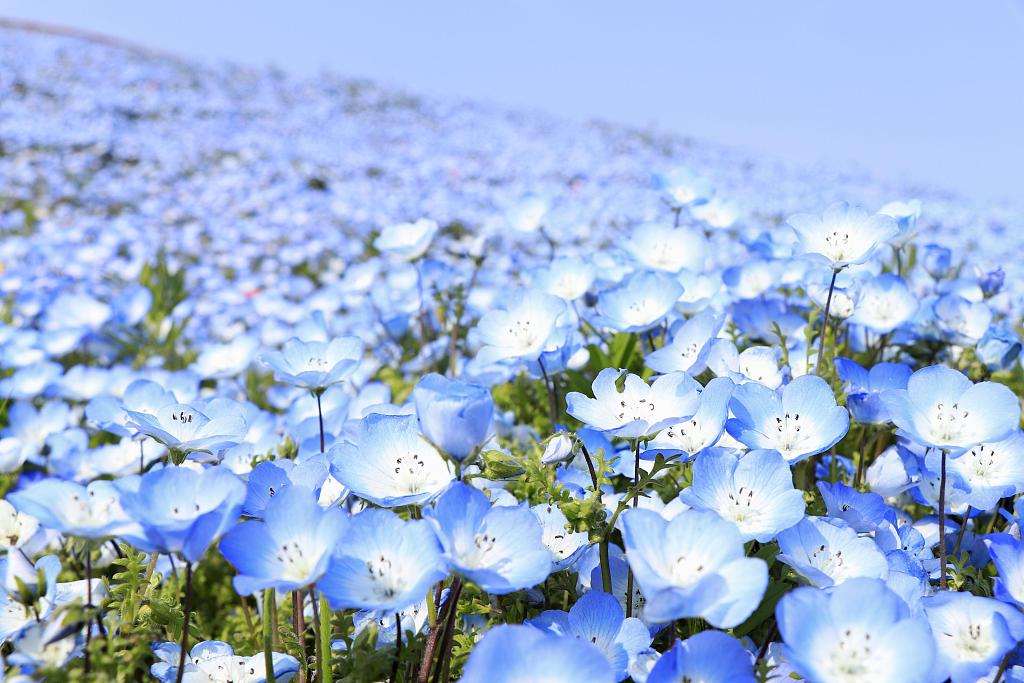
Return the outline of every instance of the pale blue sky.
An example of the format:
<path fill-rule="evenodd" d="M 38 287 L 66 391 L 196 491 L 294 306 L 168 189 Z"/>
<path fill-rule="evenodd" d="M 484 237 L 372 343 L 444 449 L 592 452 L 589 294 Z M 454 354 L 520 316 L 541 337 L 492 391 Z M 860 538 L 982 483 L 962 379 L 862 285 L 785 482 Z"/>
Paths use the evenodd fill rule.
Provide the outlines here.
<path fill-rule="evenodd" d="M 43 20 L 96 30 L 195 57 L 275 64 L 299 73 L 314 73 L 323 65 L 343 74 L 370 78 L 425 94 L 451 94 L 567 115 L 646 125 L 761 152 L 785 161 L 851 162 L 881 177 L 911 179 L 977 196 L 1021 198 L 1024 183 L 1024 0 L 776 0 L 772 2 L 727 0 L 701 2 L 582 0 L 442 0 L 390 2 L 138 0 L 0 0 L 0 15 Z"/>

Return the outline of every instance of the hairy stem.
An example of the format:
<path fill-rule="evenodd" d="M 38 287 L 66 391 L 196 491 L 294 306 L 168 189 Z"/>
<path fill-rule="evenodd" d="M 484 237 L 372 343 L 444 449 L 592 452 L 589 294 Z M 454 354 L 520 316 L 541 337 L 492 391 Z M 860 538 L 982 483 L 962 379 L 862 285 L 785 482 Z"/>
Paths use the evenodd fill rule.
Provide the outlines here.
<path fill-rule="evenodd" d="M 823 318 L 822 327 L 819 340 L 819 345 L 815 369 L 815 375 L 820 376 L 824 353 L 825 342 L 827 335 L 831 303 L 836 280 L 839 270 L 833 267 L 833 270 L 825 307 L 823 311 Z"/>
<path fill-rule="evenodd" d="M 192 573 L 192 562 L 186 562 L 183 613 L 183 622 L 176 683 L 181 683 L 184 677 L 186 656 L 188 652 L 189 638 L 191 603 Z"/>

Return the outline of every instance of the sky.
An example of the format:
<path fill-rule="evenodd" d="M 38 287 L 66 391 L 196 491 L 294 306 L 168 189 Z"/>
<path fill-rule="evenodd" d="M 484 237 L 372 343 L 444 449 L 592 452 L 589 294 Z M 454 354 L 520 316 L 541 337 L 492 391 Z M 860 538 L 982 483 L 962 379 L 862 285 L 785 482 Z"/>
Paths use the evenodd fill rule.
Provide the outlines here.
<path fill-rule="evenodd" d="M 0 0 L 0 16 L 39 20 L 97 31 L 190 57 L 274 65 L 298 74 L 314 74 L 324 67 L 344 75 L 364 77 L 424 95 L 451 95 L 585 119 L 593 118 L 653 128 L 737 147 L 784 162 L 848 164 L 884 179 L 913 181 L 984 199 L 1021 199 L 1024 185 L 1024 0 L 784 0 L 764 1 L 610 0 L 454 0 L 300 1 L 123 0 Z"/>

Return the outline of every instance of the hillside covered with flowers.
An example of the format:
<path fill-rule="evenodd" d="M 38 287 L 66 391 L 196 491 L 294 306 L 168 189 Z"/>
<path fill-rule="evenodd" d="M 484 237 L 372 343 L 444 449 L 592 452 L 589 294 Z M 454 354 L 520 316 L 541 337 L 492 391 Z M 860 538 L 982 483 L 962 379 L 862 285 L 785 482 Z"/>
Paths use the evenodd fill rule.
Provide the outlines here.
<path fill-rule="evenodd" d="M 0 28 L 0 655 L 8 681 L 373 682 L 743 683 L 766 682 L 1024 683 L 1024 545 L 1017 496 L 1024 492 L 1021 343 L 1024 209 L 835 168 L 792 166 L 739 149 L 599 122 L 579 122 L 473 102 L 422 97 L 328 73 L 305 79 L 269 68 L 204 63 L 75 36 Z"/>

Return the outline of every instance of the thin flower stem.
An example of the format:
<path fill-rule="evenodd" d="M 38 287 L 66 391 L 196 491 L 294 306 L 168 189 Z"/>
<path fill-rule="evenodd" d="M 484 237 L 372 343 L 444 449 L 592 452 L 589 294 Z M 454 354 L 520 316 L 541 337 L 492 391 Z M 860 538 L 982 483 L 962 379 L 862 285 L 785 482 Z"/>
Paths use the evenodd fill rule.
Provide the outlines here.
<path fill-rule="evenodd" d="M 945 532 L 945 499 L 946 479 L 947 475 L 946 471 L 947 449 L 941 449 L 940 484 L 938 505 L 939 509 L 939 541 L 940 573 L 939 582 L 941 590 L 947 589 L 947 579 L 946 575 L 947 559 Z"/>
<path fill-rule="evenodd" d="M 548 398 L 549 415 L 552 430 L 554 430 L 558 420 L 558 400 L 555 388 L 547 372 L 544 364 L 542 358 L 538 357 L 538 362 L 543 378 L 547 390 Z"/>
<path fill-rule="evenodd" d="M 92 610 L 92 574 L 91 545 L 87 543 L 85 549 L 86 592 L 86 606 L 87 610 Z M 87 620 L 86 625 L 86 639 L 84 651 L 84 672 L 88 675 L 91 671 L 91 658 L 90 649 L 92 628 L 91 627 L 91 620 Z"/>
<path fill-rule="evenodd" d="M 320 439 L 320 452 L 325 453 L 325 435 L 323 417 L 321 402 L 321 393 L 315 391 L 317 402 L 319 423 Z"/>
<path fill-rule="evenodd" d="M 331 622 L 331 608 L 325 596 L 321 595 L 319 599 L 320 603 L 320 615 L 319 613 L 320 625 L 319 631 L 321 658 L 319 665 L 321 676 L 321 683 L 331 683 L 333 674 L 331 664 L 332 655 L 331 644 L 332 629 Z"/>
<path fill-rule="evenodd" d="M 823 321 L 819 341 L 819 347 L 816 362 L 815 375 L 821 376 L 821 368 L 824 355 L 824 350 L 828 327 L 831 303 L 835 284 L 839 269 L 833 268 L 829 289 L 823 314 Z"/>
<path fill-rule="evenodd" d="M 632 503 L 633 509 L 637 508 L 639 500 L 640 458 L 640 438 L 635 439 L 634 460 L 634 474 L 633 481 L 634 493 Z M 631 566 L 627 563 L 626 608 L 626 617 L 632 617 L 633 607 L 633 589 L 634 579 Z"/>
<path fill-rule="evenodd" d="M 961 522 L 954 548 L 952 554 L 954 558 L 958 558 L 962 540 L 963 540 L 972 509 L 970 505 L 968 505 Z"/>
<path fill-rule="evenodd" d="M 182 683 L 185 670 L 185 662 L 188 651 L 191 604 L 192 572 L 192 562 L 186 562 L 183 613 L 183 622 L 177 674 L 176 683 Z"/>
<path fill-rule="evenodd" d="M 455 624 L 458 613 L 458 601 L 462 588 L 462 583 L 460 577 L 455 577 L 449 590 L 449 596 L 450 606 L 448 610 L 440 656 L 433 679 L 434 683 L 447 682 L 449 678 L 449 669 L 452 644 L 454 636 Z"/>
<path fill-rule="evenodd" d="M 402 628 L 401 624 L 400 613 L 396 612 L 395 614 L 396 626 L 396 651 L 392 666 L 390 678 L 390 683 L 396 683 L 399 669 L 402 652 Z"/>
<path fill-rule="evenodd" d="M 272 588 L 265 588 L 263 594 L 263 637 L 264 657 L 267 683 L 274 683 L 275 679 L 273 671 L 274 626 L 274 621 L 273 617 L 275 610 L 275 590 Z"/>
<path fill-rule="evenodd" d="M 300 683 L 304 683 L 307 677 L 305 674 L 308 673 L 308 660 L 305 642 L 305 623 L 303 610 L 304 606 L 303 594 L 301 590 L 292 591 L 292 605 L 293 627 L 299 649 L 302 655 L 301 662 L 301 668 L 299 678 Z"/>
<path fill-rule="evenodd" d="M 446 628 L 448 611 L 452 606 L 450 591 L 449 598 L 441 605 L 435 620 L 430 629 L 417 676 L 417 683 L 427 683 L 431 670 L 434 656 L 440 637 Z M 435 602 L 439 603 L 442 589 L 442 582 L 439 582 L 435 594 Z"/>

